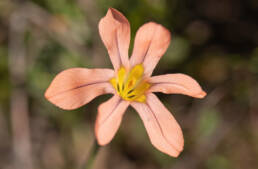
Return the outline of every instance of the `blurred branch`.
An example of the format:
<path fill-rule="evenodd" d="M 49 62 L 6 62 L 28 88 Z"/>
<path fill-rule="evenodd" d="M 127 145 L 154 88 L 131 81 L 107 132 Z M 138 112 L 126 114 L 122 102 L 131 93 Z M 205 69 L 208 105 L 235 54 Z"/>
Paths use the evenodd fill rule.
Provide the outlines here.
<path fill-rule="evenodd" d="M 23 16 L 27 23 L 37 27 L 43 31 L 45 33 L 51 37 L 56 40 L 63 46 L 73 52 L 76 53 L 81 56 L 85 56 L 86 51 L 87 51 L 85 47 L 84 46 L 84 42 L 77 38 L 73 37 L 68 25 L 62 18 L 56 15 L 52 15 L 47 11 L 39 6 L 31 2 L 27 2 L 22 4 L 16 4 L 14 3 L 12 4 L 13 8 L 13 13 L 18 13 Z M 30 29 L 30 27 L 27 28 Z"/>
<path fill-rule="evenodd" d="M 88 169 L 92 168 L 97 155 L 100 148 L 100 147 L 97 142 L 96 139 L 94 139 L 93 144 L 91 147 L 90 153 L 88 157 L 81 166 L 81 167 L 78 168 L 82 169 Z"/>
<path fill-rule="evenodd" d="M 214 132 L 212 136 L 203 142 L 199 142 L 196 146 L 191 154 L 187 155 L 173 166 L 171 169 L 189 169 L 189 168 L 193 169 L 198 168 L 201 163 L 207 160 L 210 156 L 216 149 L 227 135 L 231 132 L 238 123 L 241 118 L 240 118 L 236 120 L 235 120 L 229 124 L 227 123 L 229 122 L 223 122 Z"/>
<path fill-rule="evenodd" d="M 20 169 L 33 169 L 33 161 L 31 153 L 31 146 L 30 135 L 28 111 L 28 97 L 27 93 L 25 89 L 26 77 L 25 73 L 26 69 L 26 63 L 25 59 L 26 53 L 24 43 L 24 35 L 26 28 L 26 21 L 23 15 L 22 16 L 19 10 L 13 13 L 10 17 L 10 21 L 9 26 L 10 26 L 8 51 L 9 55 L 9 66 L 10 78 L 12 87 L 11 94 L 10 106 L 11 118 L 11 122 L 13 138 L 13 146 L 15 162 L 15 168 Z"/>
<path fill-rule="evenodd" d="M 23 10 L 22 10 L 24 15 L 28 21 L 29 22 L 35 25 L 44 31 L 50 36 L 53 37 L 61 44 L 68 49 L 82 56 L 84 56 L 87 50 L 86 49 L 83 45 L 84 45 L 83 42 L 79 41 L 79 40 L 72 37 L 69 32 L 69 28 L 66 23 L 56 16 L 54 16 L 50 14 L 42 8 L 32 3 L 27 3 L 23 6 Z"/>
<path fill-rule="evenodd" d="M 187 155 L 173 166 L 171 169 L 189 169 L 189 168 L 193 169 L 198 168 L 201 163 L 207 160 L 208 157 L 213 153 L 223 140 L 234 128 L 240 121 L 243 117 L 244 116 L 239 116 L 229 122 L 225 120 L 221 122 L 211 136 L 204 140 L 197 140 L 198 144 L 194 147 L 192 153 L 191 153 Z M 201 105 L 195 106 L 193 108 L 195 111 L 197 106 L 200 110 L 204 105 L 210 107 L 215 107 L 224 97 L 227 93 L 224 87 L 218 87 L 212 91 L 207 97 L 205 102 Z M 189 114 L 193 114 L 195 113 L 191 113 Z M 192 110 L 189 111 L 192 112 Z"/>
<path fill-rule="evenodd" d="M 195 124 L 194 122 L 198 117 L 198 113 L 201 112 L 201 109 L 209 107 L 214 107 L 218 105 L 219 103 L 227 93 L 227 89 L 224 87 L 221 86 L 216 88 L 212 91 L 207 93 L 209 94 L 205 97 L 205 99 L 200 102 L 199 100 L 195 100 L 194 103 L 189 109 L 185 110 L 186 112 L 187 110 L 188 114 L 187 116 L 184 116 L 183 124 L 184 128 L 191 129 L 193 128 Z"/>

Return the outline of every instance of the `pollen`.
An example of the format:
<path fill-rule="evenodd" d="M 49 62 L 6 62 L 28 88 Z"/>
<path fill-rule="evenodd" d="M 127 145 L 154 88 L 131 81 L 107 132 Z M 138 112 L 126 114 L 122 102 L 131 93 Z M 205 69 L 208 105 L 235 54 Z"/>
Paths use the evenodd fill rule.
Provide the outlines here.
<path fill-rule="evenodd" d="M 142 65 L 140 64 L 135 66 L 129 71 L 128 71 L 123 67 L 120 68 L 117 73 L 117 76 L 111 79 L 110 78 L 110 82 L 120 96 L 125 100 L 130 101 L 145 102 L 146 99 L 145 92 L 149 89 L 150 85 L 150 84 L 146 82 L 143 78 L 144 69 Z"/>

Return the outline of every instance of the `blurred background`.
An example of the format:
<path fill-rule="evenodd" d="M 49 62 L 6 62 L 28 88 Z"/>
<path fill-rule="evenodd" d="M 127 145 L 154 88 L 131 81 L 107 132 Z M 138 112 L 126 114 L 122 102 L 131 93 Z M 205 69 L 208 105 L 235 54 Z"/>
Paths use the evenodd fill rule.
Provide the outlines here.
<path fill-rule="evenodd" d="M 149 21 L 155 21 L 167 27 L 172 32 L 172 42 L 166 53 L 162 58 L 155 70 L 154 75 L 179 72 L 187 74 L 196 79 L 208 94 L 205 99 L 194 99 L 186 96 L 157 94 L 158 96 L 175 117 L 181 126 L 184 134 L 185 142 L 185 149 L 178 158 L 172 158 L 155 149 L 150 143 L 144 127 L 137 113 L 131 107 L 127 110 L 120 129 L 111 143 L 100 149 L 93 167 L 97 169 L 241 169 L 258 169 L 258 163 L 258 19 L 258 0 L 147 0 L 45 0 L 0 0 L 0 169 L 74 169 L 80 167 L 87 158 L 94 139 L 94 125 L 98 105 L 112 96 L 111 95 L 101 96 L 79 109 L 72 111 L 64 111 L 49 103 L 44 97 L 44 92 L 56 74 L 65 69 L 74 67 L 101 68 L 111 68 L 111 63 L 106 50 L 98 33 L 98 21 L 106 14 L 108 7 L 113 7 L 121 11 L 129 19 L 131 26 L 131 49 L 136 31 L 143 24 Z"/>

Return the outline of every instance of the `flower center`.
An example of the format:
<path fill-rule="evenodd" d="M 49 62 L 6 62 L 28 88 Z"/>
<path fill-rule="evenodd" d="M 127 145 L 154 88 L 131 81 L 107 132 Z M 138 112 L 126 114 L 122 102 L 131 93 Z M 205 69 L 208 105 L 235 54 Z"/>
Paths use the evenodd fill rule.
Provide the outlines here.
<path fill-rule="evenodd" d="M 117 77 L 112 78 L 110 81 L 110 82 L 120 96 L 125 100 L 130 101 L 145 102 L 146 98 L 145 94 L 146 90 L 148 90 L 150 86 L 150 84 L 143 80 L 143 76 L 144 70 L 143 66 L 141 64 L 134 66 L 128 73 L 124 67 L 122 67 L 118 70 Z"/>

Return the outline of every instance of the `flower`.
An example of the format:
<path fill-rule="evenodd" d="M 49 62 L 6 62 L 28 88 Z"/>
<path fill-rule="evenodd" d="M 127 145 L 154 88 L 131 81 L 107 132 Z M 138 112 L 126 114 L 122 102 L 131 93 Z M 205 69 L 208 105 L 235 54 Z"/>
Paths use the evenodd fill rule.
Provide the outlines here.
<path fill-rule="evenodd" d="M 114 96 L 99 106 L 95 127 L 95 133 L 97 140 L 100 145 L 105 145 L 111 141 L 118 129 L 122 120 L 124 113 L 130 104 L 139 114 L 144 124 L 151 142 L 158 150 L 171 156 L 177 157 L 183 149 L 184 141 L 182 131 L 179 125 L 173 116 L 152 92 L 160 92 L 168 94 L 182 94 L 198 98 L 203 98 L 206 94 L 195 80 L 188 76 L 183 74 L 168 74 L 150 77 L 154 68 L 169 45 L 171 37 L 169 31 L 159 24 L 152 22 L 147 23 L 140 27 L 136 34 L 133 52 L 129 61 L 128 52 L 130 40 L 130 26 L 128 21 L 125 16 L 115 9 L 110 8 L 105 16 L 99 21 L 99 32 L 102 40 L 108 51 L 114 70 L 108 69 L 98 69 L 72 68 L 59 73 L 54 79 L 47 90 L 45 96 L 50 102 L 63 109 L 69 110 L 78 108 L 86 104 L 99 95 L 110 93 L 114 94 Z"/>

